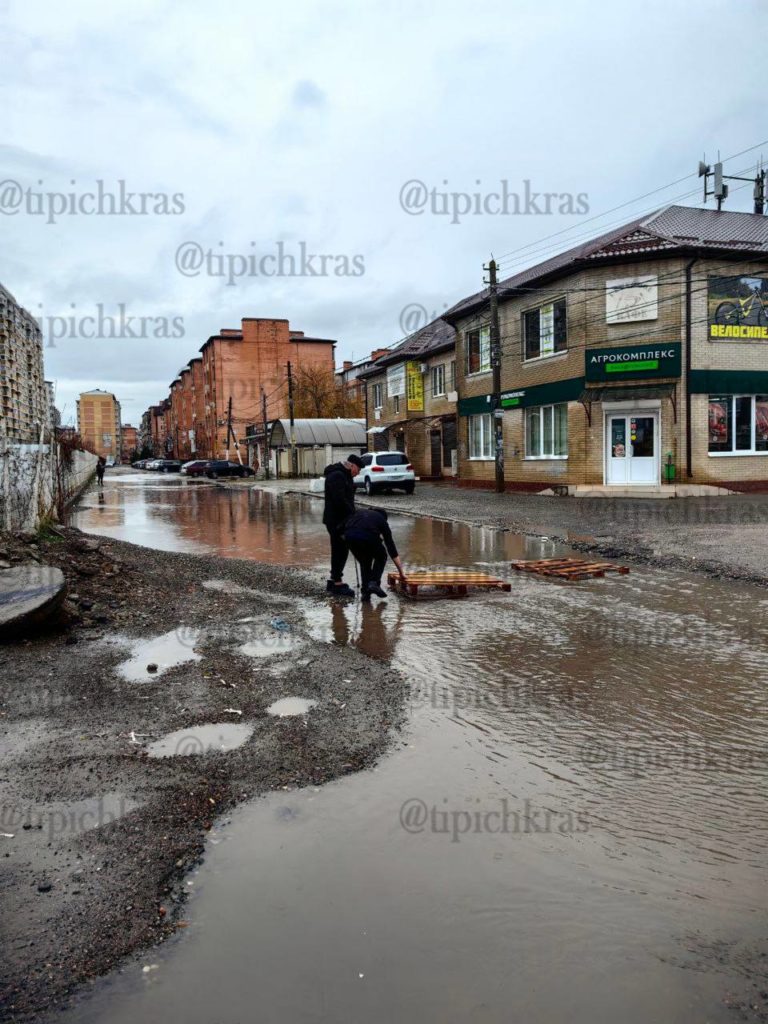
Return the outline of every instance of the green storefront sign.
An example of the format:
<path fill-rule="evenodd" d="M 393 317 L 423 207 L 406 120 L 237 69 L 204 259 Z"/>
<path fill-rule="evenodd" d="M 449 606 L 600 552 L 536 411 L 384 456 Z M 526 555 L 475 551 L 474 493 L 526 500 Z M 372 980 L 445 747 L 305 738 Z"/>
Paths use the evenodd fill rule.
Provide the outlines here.
<path fill-rule="evenodd" d="M 543 405 L 565 403 L 578 400 L 584 388 L 584 377 L 566 379 L 528 387 L 524 389 L 505 391 L 500 394 L 500 406 L 504 411 Z M 489 413 L 493 410 L 493 397 L 489 393 L 485 395 L 461 398 L 458 403 L 458 412 L 460 416 L 468 416 Z"/>
<path fill-rule="evenodd" d="M 622 379 L 679 377 L 681 373 L 681 346 L 680 342 L 664 343 L 650 343 L 634 346 L 626 346 L 598 349 L 588 349 L 585 353 L 585 379 L 590 382 L 614 382 Z"/>

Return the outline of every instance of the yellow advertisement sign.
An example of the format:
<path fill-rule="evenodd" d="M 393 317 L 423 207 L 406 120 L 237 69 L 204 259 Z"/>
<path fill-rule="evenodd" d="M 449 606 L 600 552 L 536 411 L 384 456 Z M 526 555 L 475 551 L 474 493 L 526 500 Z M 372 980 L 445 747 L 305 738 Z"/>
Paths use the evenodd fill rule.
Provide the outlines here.
<path fill-rule="evenodd" d="M 424 410 L 424 389 L 423 378 L 420 369 L 420 364 L 416 362 L 407 362 L 406 367 L 407 412 L 418 412 Z"/>
<path fill-rule="evenodd" d="M 761 277 L 739 276 L 721 277 L 709 277 L 708 311 L 709 315 L 709 340 L 731 340 L 768 341 L 768 279 Z"/>

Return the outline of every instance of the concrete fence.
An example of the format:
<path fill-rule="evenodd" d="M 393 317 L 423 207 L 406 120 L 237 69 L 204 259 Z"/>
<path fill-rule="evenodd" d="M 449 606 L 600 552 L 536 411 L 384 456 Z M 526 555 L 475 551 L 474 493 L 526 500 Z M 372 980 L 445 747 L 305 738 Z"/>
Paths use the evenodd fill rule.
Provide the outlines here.
<path fill-rule="evenodd" d="M 58 518 L 65 507 L 78 495 L 94 474 L 98 457 L 89 452 L 68 450 L 57 444 L 16 444 L 0 438 L 0 529 L 34 531 L 45 518 Z"/>

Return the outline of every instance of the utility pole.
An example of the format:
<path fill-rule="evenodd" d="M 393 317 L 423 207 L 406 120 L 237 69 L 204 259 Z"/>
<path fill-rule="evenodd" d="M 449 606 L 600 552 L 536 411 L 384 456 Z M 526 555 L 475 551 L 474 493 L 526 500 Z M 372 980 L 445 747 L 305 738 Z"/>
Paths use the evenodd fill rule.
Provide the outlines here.
<path fill-rule="evenodd" d="M 242 458 L 239 443 L 236 434 L 232 425 L 232 396 L 230 395 L 228 402 L 227 425 L 226 454 L 227 461 L 229 461 L 229 447 L 230 437 L 232 438 L 240 465 L 242 465 Z"/>
<path fill-rule="evenodd" d="M 490 352 L 493 375 L 492 415 L 494 445 L 495 469 L 495 489 L 497 493 L 503 493 L 504 487 L 503 412 L 501 406 L 501 351 L 497 287 L 497 262 L 492 258 L 486 268 L 489 274 L 490 334 Z"/>
<path fill-rule="evenodd" d="M 296 446 L 295 431 L 294 404 L 293 381 L 291 363 L 290 360 L 287 364 L 288 393 L 290 426 L 290 434 L 291 456 L 292 474 L 294 478 L 298 477 L 298 454 Z"/>
<path fill-rule="evenodd" d="M 269 458 L 268 430 L 267 411 L 267 397 L 262 385 L 262 407 L 263 429 L 263 445 L 262 449 L 265 475 L 265 479 L 270 479 Z"/>

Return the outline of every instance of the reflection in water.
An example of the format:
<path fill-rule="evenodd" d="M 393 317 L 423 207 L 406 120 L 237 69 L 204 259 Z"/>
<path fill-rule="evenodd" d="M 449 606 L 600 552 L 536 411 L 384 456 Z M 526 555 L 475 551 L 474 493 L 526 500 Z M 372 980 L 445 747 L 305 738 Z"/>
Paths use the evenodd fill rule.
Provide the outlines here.
<path fill-rule="evenodd" d="M 168 551 L 208 552 L 272 563 L 312 567 L 326 564 L 329 556 L 327 532 L 322 524 L 322 500 L 255 487 L 228 491 L 212 484 L 175 477 L 161 478 L 136 473 L 107 479 L 104 492 L 105 503 L 92 504 L 94 491 L 90 491 L 70 515 L 70 523 L 87 532 Z M 411 565 L 447 567 L 494 560 L 505 561 L 520 557 L 546 557 L 563 549 L 538 538 L 527 538 L 478 527 L 465 527 L 439 521 L 392 515 L 390 521 L 399 547 Z M 347 579 L 353 579 L 354 568 L 351 558 L 347 568 Z"/>
<path fill-rule="evenodd" d="M 106 987 L 76 1023 L 172 1019 L 181 1003 L 187 1024 L 233 1023 L 252 1018 L 254 989 L 267 1020 L 499 1022 L 542 1024 L 623 1020 L 627 1024 L 731 1021 L 723 993 L 745 989 L 744 977 L 765 978 L 764 928 L 768 835 L 765 666 L 768 662 L 768 601 L 762 589 L 635 567 L 630 575 L 572 585 L 522 575 L 514 578 L 512 594 L 479 594 L 462 601 L 411 602 L 398 596 L 371 606 L 308 597 L 298 605 L 312 637 L 391 661 L 411 683 L 410 721 L 402 746 L 375 769 L 323 788 L 276 794 L 236 812 L 228 842 L 210 851 L 201 874 L 202 892 L 188 915 L 200 927 L 195 941 L 164 949 L 157 986 L 149 990 L 122 978 L 122 1000 Z M 508 559 L 558 553 L 553 544 L 392 515 L 393 530 L 407 563 L 428 566 L 479 564 L 509 578 Z M 274 546 L 319 564 L 326 556 L 317 506 L 264 494 L 257 518 L 240 522 L 238 535 L 256 551 L 270 521 Z M 485 826 L 500 809 L 530 813 L 538 829 L 507 832 Z M 222 517 L 231 511 L 229 495 L 208 489 L 203 516 L 217 520 L 209 504 L 222 499 Z M 455 839 L 443 822 L 465 822 L 468 812 L 481 815 Z M 569 817 L 587 828 L 561 829 Z"/>

